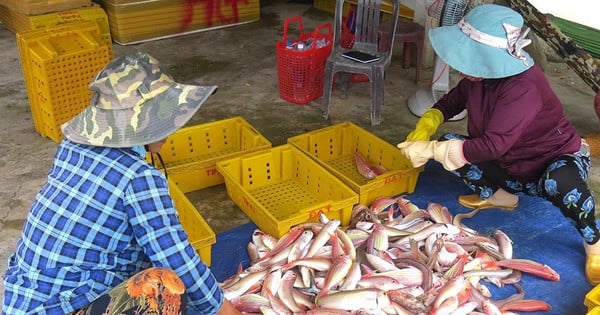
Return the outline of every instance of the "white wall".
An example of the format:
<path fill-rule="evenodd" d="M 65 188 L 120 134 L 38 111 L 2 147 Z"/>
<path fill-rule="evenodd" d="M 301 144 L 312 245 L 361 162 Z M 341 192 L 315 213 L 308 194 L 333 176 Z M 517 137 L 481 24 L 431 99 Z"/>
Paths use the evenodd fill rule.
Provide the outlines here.
<path fill-rule="evenodd" d="M 542 13 L 549 13 L 555 16 L 591 27 L 600 30 L 600 1 L 596 0 L 527 0 L 533 5 Z"/>

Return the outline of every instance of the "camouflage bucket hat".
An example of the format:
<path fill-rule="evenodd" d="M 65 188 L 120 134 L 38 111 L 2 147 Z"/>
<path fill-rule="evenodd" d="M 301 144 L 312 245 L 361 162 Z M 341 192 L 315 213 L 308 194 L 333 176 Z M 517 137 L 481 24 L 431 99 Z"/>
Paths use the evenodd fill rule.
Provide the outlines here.
<path fill-rule="evenodd" d="M 61 126 L 62 132 L 67 139 L 77 143 L 109 147 L 130 147 L 147 144 L 162 140 L 186 124 L 211 94 L 216 90 L 217 86 L 199 86 L 176 83 L 170 76 L 162 71 L 157 60 L 145 53 L 138 52 L 133 54 L 117 57 L 106 65 L 98 74 L 88 88 L 94 92 L 90 105 L 79 114 Z"/>

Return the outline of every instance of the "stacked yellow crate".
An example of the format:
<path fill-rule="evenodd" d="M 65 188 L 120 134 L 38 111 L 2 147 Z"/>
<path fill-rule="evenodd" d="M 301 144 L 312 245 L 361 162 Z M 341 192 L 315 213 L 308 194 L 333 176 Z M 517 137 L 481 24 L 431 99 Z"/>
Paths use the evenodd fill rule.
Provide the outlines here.
<path fill-rule="evenodd" d="M 0 20 L 8 29 L 14 33 L 18 33 L 32 30 L 49 28 L 57 25 L 80 21 L 89 21 L 93 22 L 98 26 L 102 39 L 108 45 L 112 45 L 111 36 L 107 16 L 103 9 L 98 5 L 93 5 L 86 7 L 76 8 L 60 11 L 43 14 L 31 15 L 10 9 L 0 3 Z"/>
<path fill-rule="evenodd" d="M 92 94 L 87 88 L 94 77 L 113 57 L 113 52 L 109 37 L 102 33 L 96 21 L 75 21 L 17 33 L 17 39 L 24 77 L 35 127 L 39 134 L 59 143 L 63 136 L 59 126 L 76 115 L 89 104 Z"/>
<path fill-rule="evenodd" d="M 163 0 L 148 1 L 132 0 L 97 0 L 107 12 L 109 19 L 112 36 L 114 41 L 120 44 L 130 44 L 186 34 L 211 29 L 257 21 L 260 19 L 260 5 L 259 0 L 229 1 L 224 0 L 214 1 L 197 1 Z"/>
<path fill-rule="evenodd" d="M 37 15 L 46 13 L 80 8 L 92 5 L 92 0 L 3 0 L 1 5 L 11 10 L 28 15 Z"/>

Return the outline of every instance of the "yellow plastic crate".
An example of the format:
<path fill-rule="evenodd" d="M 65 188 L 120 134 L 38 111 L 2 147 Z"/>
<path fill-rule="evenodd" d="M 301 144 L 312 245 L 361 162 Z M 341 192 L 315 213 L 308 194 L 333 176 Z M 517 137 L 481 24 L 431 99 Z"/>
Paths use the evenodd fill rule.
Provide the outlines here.
<path fill-rule="evenodd" d="M 0 4 L 0 21 L 10 30 L 15 33 L 38 29 L 42 29 L 68 23 L 80 21 L 91 21 L 97 24 L 103 41 L 108 45 L 112 45 L 110 30 L 108 21 L 108 17 L 104 11 L 99 5 L 95 5 L 87 7 L 56 12 L 37 15 L 29 15 L 12 10 L 7 7 Z"/>
<path fill-rule="evenodd" d="M 60 125 L 69 120 L 90 104 L 92 93 L 88 88 L 89 84 L 96 75 L 113 57 L 112 46 L 107 44 L 103 41 L 97 24 L 90 21 L 79 21 L 36 30 L 17 33 L 17 40 L 25 82 L 35 127 L 39 134 L 58 142 L 63 138 Z"/>
<path fill-rule="evenodd" d="M 588 312 L 586 315 L 600 315 L 600 306 L 596 306 L 598 307 L 594 307 L 590 310 Z"/>
<path fill-rule="evenodd" d="M 342 225 L 349 224 L 352 208 L 358 201 L 358 196 L 351 189 L 309 157 L 290 145 L 286 144 L 274 148 L 247 154 L 217 163 L 218 170 L 223 174 L 228 195 L 261 230 L 279 238 L 293 226 L 305 222 L 317 222 L 320 214 L 324 213 L 328 218 L 340 220 Z"/>
<path fill-rule="evenodd" d="M 184 193 L 224 183 L 224 177 L 217 171 L 216 161 L 227 159 L 247 153 L 270 148 L 272 143 L 262 135 L 246 121 L 241 117 L 235 117 L 227 119 L 182 128 L 168 137 L 160 152 L 166 168 L 168 178 L 173 180 Z M 159 163 L 155 160 L 155 166 L 160 169 Z M 147 155 L 147 161 L 151 162 L 151 156 Z"/>
<path fill-rule="evenodd" d="M 109 23 L 113 40 L 118 43 L 124 45 L 171 37 L 224 27 L 243 24 L 260 20 L 260 0 L 250 0 L 243 2 L 220 2 L 213 8 L 200 2 L 196 2 L 176 0 L 147 1 L 96 0 L 104 8 L 109 18 Z"/>
<path fill-rule="evenodd" d="M 211 266 L 211 246 L 216 243 L 216 236 L 210 227 L 194 206 L 181 190 L 177 186 L 173 181 L 169 180 L 169 190 L 183 228 L 186 232 L 190 243 L 199 254 L 202 260 L 207 266 Z"/>
<path fill-rule="evenodd" d="M 43 14 L 45 13 L 71 9 L 84 7 L 92 5 L 92 1 L 88 0 L 2 0 L 3 5 L 11 9 L 25 14 L 32 15 Z"/>
<path fill-rule="evenodd" d="M 598 314 L 600 314 L 600 285 L 597 285 L 585 295 L 584 305 L 588 307 L 588 311 L 590 312 L 594 311 Z"/>
<path fill-rule="evenodd" d="M 396 147 L 352 123 L 346 122 L 289 138 L 288 143 L 294 146 L 312 158 L 359 194 L 359 204 L 370 205 L 377 197 L 386 196 L 392 196 L 400 194 L 413 192 L 419 175 L 423 168 L 413 168 L 411 164 Z M 367 179 L 358 172 L 355 161 L 355 152 L 357 152 L 370 163 L 382 166 L 388 171 L 371 180 Z"/>

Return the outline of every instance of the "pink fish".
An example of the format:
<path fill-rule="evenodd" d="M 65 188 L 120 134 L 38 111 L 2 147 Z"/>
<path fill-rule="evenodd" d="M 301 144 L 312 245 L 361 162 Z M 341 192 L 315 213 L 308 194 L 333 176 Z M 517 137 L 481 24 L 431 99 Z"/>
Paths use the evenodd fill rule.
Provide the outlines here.
<path fill-rule="evenodd" d="M 376 214 L 382 213 L 384 211 L 389 208 L 393 211 L 394 210 L 389 207 L 392 207 L 397 202 L 397 198 L 383 197 L 377 197 L 372 203 L 370 207 L 370 211 Z"/>
<path fill-rule="evenodd" d="M 266 307 L 270 305 L 269 298 L 265 297 L 258 294 L 246 294 L 239 297 L 232 299 L 231 302 L 235 307 L 235 308 L 241 312 L 249 313 L 253 313 L 260 312 L 260 307 Z"/>
<path fill-rule="evenodd" d="M 527 312 L 544 311 L 551 310 L 551 305 L 544 301 L 532 299 L 523 299 L 521 300 L 517 300 L 509 302 L 504 305 L 500 307 L 500 311 L 504 312 L 511 311 L 522 311 Z"/>
<path fill-rule="evenodd" d="M 265 261 L 270 258 L 278 254 L 285 249 L 295 242 L 304 231 L 304 227 L 302 225 L 298 225 L 293 227 L 285 234 L 279 239 L 277 243 L 272 250 L 267 253 L 260 261 Z"/>
<path fill-rule="evenodd" d="M 438 203 L 429 203 L 427 206 L 426 211 L 430 214 L 431 220 L 437 223 L 452 224 L 452 214 L 450 213 L 448 208 Z"/>
<path fill-rule="evenodd" d="M 496 265 L 501 267 L 513 269 L 517 270 L 537 276 L 551 281 L 559 281 L 560 277 L 558 273 L 550 267 L 531 260 L 525 259 L 507 259 L 496 262 Z"/>
<path fill-rule="evenodd" d="M 320 296 L 328 294 L 329 290 L 335 286 L 342 283 L 345 278 L 349 272 L 352 265 L 352 261 L 348 255 L 344 255 L 335 259 L 332 264 L 326 276 L 324 286 L 319 295 Z"/>
<path fill-rule="evenodd" d="M 293 286 L 297 276 L 295 272 L 289 270 L 285 272 L 282 278 L 282 282 L 278 291 L 278 295 L 283 303 L 290 311 L 294 313 L 298 313 L 303 311 L 298 304 L 294 301 L 292 290 L 293 290 Z"/>
<path fill-rule="evenodd" d="M 373 170 L 368 162 L 357 152 L 355 152 L 355 159 L 358 172 L 363 176 L 368 179 L 374 179 L 377 175 Z"/>

